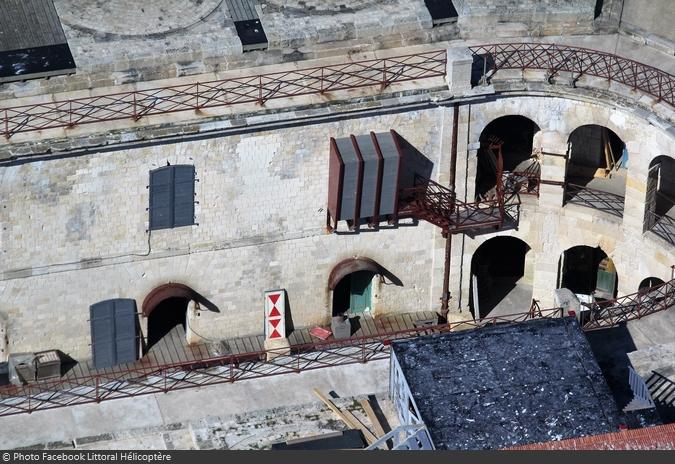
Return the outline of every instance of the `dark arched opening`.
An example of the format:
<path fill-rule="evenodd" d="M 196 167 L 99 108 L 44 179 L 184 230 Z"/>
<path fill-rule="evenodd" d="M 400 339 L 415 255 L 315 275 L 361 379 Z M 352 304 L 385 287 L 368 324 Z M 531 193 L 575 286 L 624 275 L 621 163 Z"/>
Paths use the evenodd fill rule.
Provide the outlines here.
<path fill-rule="evenodd" d="M 650 288 L 659 285 L 663 284 L 665 282 L 661 279 L 656 277 L 647 277 L 640 282 L 638 289 L 638 291 L 642 291 Z"/>
<path fill-rule="evenodd" d="M 357 271 L 342 278 L 333 291 L 333 304 L 332 315 L 336 316 L 347 313 L 354 314 L 359 314 L 372 309 L 372 283 L 375 273 L 368 271 Z"/>
<path fill-rule="evenodd" d="M 187 307 L 190 300 L 186 298 L 174 297 L 162 300 L 148 318 L 147 345 L 146 350 L 150 349 L 167 336 L 170 336 L 181 341 L 185 340 L 186 326 Z"/>
<path fill-rule="evenodd" d="M 476 190 L 475 194 L 478 199 L 490 195 L 496 184 L 497 164 L 496 153 L 489 149 L 490 142 L 496 138 L 503 143 L 502 148 L 502 153 L 504 165 L 504 171 L 513 172 L 538 172 L 539 164 L 533 157 L 533 137 L 540 129 L 533 121 L 523 116 L 513 115 L 498 118 L 488 124 L 480 135 L 480 147 L 478 151 L 478 163 L 476 177 Z"/>
<path fill-rule="evenodd" d="M 565 181 L 565 204 L 572 203 L 601 210 L 622 218 L 626 184 L 628 154 L 625 144 L 614 132 L 605 127 L 597 125 L 584 125 L 574 130 L 570 135 L 568 142 L 568 158 Z"/>
<path fill-rule="evenodd" d="M 526 256 L 530 248 L 524 241 L 513 237 L 495 237 L 486 241 L 477 249 L 472 258 L 471 275 L 470 307 L 475 318 L 523 312 L 527 311 L 530 307 L 532 295 L 532 285 L 531 276 L 526 261 Z"/>
<path fill-rule="evenodd" d="M 584 300 L 596 299 L 601 300 L 616 298 L 618 283 L 618 276 L 614 263 L 600 247 L 593 248 L 589 246 L 575 246 L 563 252 L 559 260 L 558 288 L 567 288 Z"/>
<path fill-rule="evenodd" d="M 181 345 L 185 344 L 186 336 L 186 328 L 187 308 L 190 301 L 198 298 L 197 294 L 189 287 L 182 284 L 170 283 L 156 288 L 148 294 L 142 305 L 142 313 L 147 319 L 147 333 L 145 351 L 149 351 L 154 346 L 158 346 L 165 342 Z"/>
<path fill-rule="evenodd" d="M 675 244 L 675 159 L 667 156 L 658 156 L 650 164 L 648 175 L 646 192 L 644 230 L 651 231 L 655 233 L 672 244 Z"/>
<path fill-rule="evenodd" d="M 337 264 L 332 271 L 329 278 L 329 290 L 332 290 L 332 317 L 338 316 L 347 313 L 358 314 L 372 309 L 372 303 L 373 293 L 372 284 L 374 276 L 383 273 L 383 268 L 376 262 L 368 258 L 350 258 Z"/>

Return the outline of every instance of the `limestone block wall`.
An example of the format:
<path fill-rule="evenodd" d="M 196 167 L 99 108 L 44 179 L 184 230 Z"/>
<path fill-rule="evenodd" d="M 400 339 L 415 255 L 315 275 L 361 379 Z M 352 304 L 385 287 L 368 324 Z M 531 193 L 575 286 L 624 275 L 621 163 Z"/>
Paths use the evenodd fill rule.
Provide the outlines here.
<path fill-rule="evenodd" d="M 149 291 L 170 281 L 188 285 L 213 303 L 219 311 L 203 313 L 191 326 L 202 336 L 217 339 L 263 332 L 263 290 L 286 287 L 294 326 L 304 326 L 325 322 L 330 316 L 330 294 L 327 289 L 329 272 L 341 260 L 356 256 L 369 256 L 402 281 L 401 287 L 387 282 L 375 288 L 375 313 L 428 309 L 430 302 L 433 227 L 426 223 L 394 229 L 343 235 L 329 235 L 324 232 L 328 178 L 328 138 L 395 129 L 436 165 L 439 161 L 444 109 L 433 109 L 243 135 L 145 147 L 13 165 L 0 169 L 0 222 L 2 226 L 2 251 L 0 291 L 0 313 L 7 315 L 10 352 L 58 348 L 77 358 L 89 357 L 89 305 L 105 299 L 120 297 L 135 298 L 139 306 Z M 196 225 L 148 233 L 148 172 L 167 164 L 194 164 L 196 172 Z"/>
<path fill-rule="evenodd" d="M 1 246 L 0 314 L 5 316 L 10 352 L 58 348 L 78 359 L 90 356 L 88 305 L 108 298 L 125 297 L 141 302 L 152 289 L 172 281 L 188 285 L 214 304 L 217 310 L 201 310 L 189 325 L 200 337 L 217 339 L 263 332 L 262 296 L 265 289 L 286 288 L 292 324 L 297 327 L 327 322 L 330 315 L 331 295 L 327 288 L 329 272 L 342 259 L 361 256 L 372 258 L 403 282 L 401 287 L 387 281 L 374 286 L 374 314 L 438 309 L 441 296 L 445 240 L 436 228 L 426 223 L 357 234 L 331 235 L 324 233 L 328 167 L 328 138 L 395 129 L 435 164 L 433 178 L 445 184 L 448 180 L 454 109 L 451 105 L 434 108 L 169 144 L 162 144 L 40 161 L 22 162 L 0 168 L 0 242 Z M 600 246 L 614 260 L 619 276 L 619 294 L 633 293 L 646 276 L 668 279 L 675 260 L 675 249 L 652 234 L 642 234 L 646 177 L 650 161 L 660 155 L 672 155 L 673 139 L 661 129 L 625 110 L 599 103 L 540 96 L 501 96 L 461 103 L 458 112 L 458 155 L 456 189 L 460 198 L 473 200 L 480 133 L 490 122 L 503 115 L 527 116 L 540 127 L 533 145 L 542 152 L 542 178 L 558 183 L 564 180 L 569 135 L 580 125 L 597 124 L 610 128 L 626 143 L 630 158 L 623 219 L 577 205 L 562 206 L 563 190 L 559 185 L 543 185 L 540 197 L 523 200 L 518 228 L 477 235 L 455 235 L 452 240 L 450 286 L 455 317 L 467 317 L 472 254 L 482 243 L 496 235 L 512 235 L 530 245 L 525 270 L 543 307 L 552 306 L 560 253 L 575 245 Z M 196 225 L 148 233 L 148 171 L 167 163 L 196 165 Z"/>
<path fill-rule="evenodd" d="M 558 260 L 564 250 L 577 245 L 600 246 L 616 264 L 619 278 L 618 295 L 636 292 L 641 279 L 653 275 L 664 280 L 670 279 L 670 266 L 675 264 L 675 247 L 650 233 L 642 234 L 647 170 L 651 160 L 660 155 L 672 153 L 674 140 L 660 129 L 625 111 L 599 104 L 546 97 L 514 97 L 462 107 L 463 121 L 467 124 L 468 134 L 459 138 L 458 172 L 466 173 L 466 182 L 458 187 L 467 186 L 467 199 L 473 195 L 472 185 L 475 181 L 476 158 L 480 134 L 492 120 L 505 115 L 520 115 L 532 119 L 542 130 L 535 136 L 535 147 L 542 150 L 542 179 L 564 182 L 567 146 L 570 134 L 578 127 L 587 124 L 598 124 L 611 129 L 626 143 L 630 158 L 623 219 L 577 205 L 562 205 L 563 189 L 556 185 L 543 185 L 539 199 L 527 198 L 521 207 L 520 222 L 517 230 L 508 230 L 472 237 L 465 235 L 453 241 L 453 260 L 461 262 L 461 269 L 455 267 L 451 284 L 455 308 L 467 307 L 469 297 L 471 262 L 472 255 L 484 241 L 497 235 L 510 235 L 521 239 L 530 246 L 534 261 L 534 298 L 539 299 L 544 307 L 553 307 L 553 291 L 557 286 Z"/>
<path fill-rule="evenodd" d="M 524 1 L 500 0 L 452 0 L 459 14 L 458 21 L 461 38 L 483 38 L 529 36 L 561 35 L 584 34 L 593 31 L 595 0 L 575 0 L 569 1 L 547 0 L 528 0 Z"/>

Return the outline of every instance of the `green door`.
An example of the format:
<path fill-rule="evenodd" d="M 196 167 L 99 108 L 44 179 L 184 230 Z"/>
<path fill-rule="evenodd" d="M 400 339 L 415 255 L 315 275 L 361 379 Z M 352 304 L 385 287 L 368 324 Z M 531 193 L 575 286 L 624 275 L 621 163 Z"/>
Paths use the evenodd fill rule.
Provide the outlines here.
<path fill-rule="evenodd" d="M 370 310 L 371 302 L 371 284 L 373 276 L 373 273 L 368 271 L 359 271 L 351 274 L 350 297 L 350 311 L 353 313 L 361 313 L 366 310 Z"/>

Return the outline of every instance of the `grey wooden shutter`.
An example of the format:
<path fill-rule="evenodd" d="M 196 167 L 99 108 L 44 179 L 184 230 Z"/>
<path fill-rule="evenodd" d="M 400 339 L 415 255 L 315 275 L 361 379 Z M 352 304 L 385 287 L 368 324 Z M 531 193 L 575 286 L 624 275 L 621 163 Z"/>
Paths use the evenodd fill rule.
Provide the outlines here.
<path fill-rule="evenodd" d="M 99 302 L 90 307 L 91 338 L 92 344 L 92 354 L 94 367 L 98 369 L 114 366 L 121 363 L 132 362 L 136 360 L 138 355 L 138 338 L 136 318 L 136 304 L 134 299 L 115 299 Z"/>
<path fill-rule="evenodd" d="M 169 166 L 150 171 L 149 201 L 150 225 L 150 230 L 164 229 L 173 227 L 173 169 Z"/>
<path fill-rule="evenodd" d="M 194 224 L 194 191 L 195 173 L 194 166 L 188 165 L 165 166 L 150 172 L 150 230 L 156 230 L 190 225 Z"/>
<path fill-rule="evenodd" d="M 194 224 L 194 193 L 195 173 L 194 166 L 186 165 L 174 166 L 174 222 L 173 226 L 176 227 L 190 225 Z"/>

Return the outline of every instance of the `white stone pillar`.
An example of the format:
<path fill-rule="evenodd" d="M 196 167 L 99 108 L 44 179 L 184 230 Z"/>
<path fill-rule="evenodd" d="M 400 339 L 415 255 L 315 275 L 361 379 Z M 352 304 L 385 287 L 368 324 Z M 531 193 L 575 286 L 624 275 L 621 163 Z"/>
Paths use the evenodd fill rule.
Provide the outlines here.
<path fill-rule="evenodd" d="M 473 55 L 467 47 L 447 48 L 446 79 L 450 92 L 454 95 L 460 95 L 471 90 L 471 75 L 472 71 Z"/>

